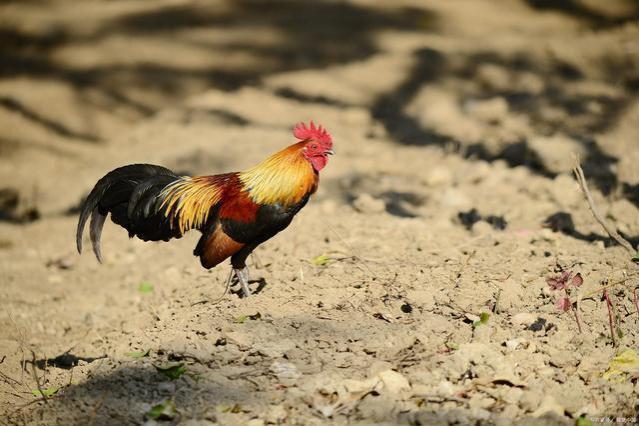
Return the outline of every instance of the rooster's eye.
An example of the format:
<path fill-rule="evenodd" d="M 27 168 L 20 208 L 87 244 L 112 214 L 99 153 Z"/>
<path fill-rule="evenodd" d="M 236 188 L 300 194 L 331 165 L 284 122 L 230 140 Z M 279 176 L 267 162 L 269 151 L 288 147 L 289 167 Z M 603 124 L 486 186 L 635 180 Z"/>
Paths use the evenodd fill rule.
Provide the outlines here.
<path fill-rule="evenodd" d="M 311 145 L 311 149 L 315 150 L 316 148 L 317 150 L 317 146 L 318 145 L 315 144 Z"/>

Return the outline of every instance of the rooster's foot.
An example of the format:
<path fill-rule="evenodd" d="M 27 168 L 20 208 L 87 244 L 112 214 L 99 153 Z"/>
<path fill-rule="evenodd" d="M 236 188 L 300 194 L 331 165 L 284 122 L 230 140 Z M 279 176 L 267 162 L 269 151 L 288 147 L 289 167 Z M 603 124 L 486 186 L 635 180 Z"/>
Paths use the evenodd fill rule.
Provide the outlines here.
<path fill-rule="evenodd" d="M 241 285 L 245 298 L 251 296 L 251 291 L 249 287 L 249 271 L 247 266 L 241 269 L 233 269 L 235 277 L 233 281 L 234 285 L 238 283 Z"/>

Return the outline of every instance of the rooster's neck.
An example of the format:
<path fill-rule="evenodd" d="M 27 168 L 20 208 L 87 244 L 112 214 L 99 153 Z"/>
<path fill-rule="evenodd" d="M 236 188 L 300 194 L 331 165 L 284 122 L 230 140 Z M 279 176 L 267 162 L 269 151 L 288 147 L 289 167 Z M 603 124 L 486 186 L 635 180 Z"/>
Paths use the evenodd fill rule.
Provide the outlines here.
<path fill-rule="evenodd" d="M 303 154 L 302 149 L 304 143 L 300 142 L 274 154 L 252 168 L 239 174 L 239 178 L 252 200 L 258 204 L 274 204 L 278 203 L 284 206 L 288 206 L 297 203 L 308 194 L 316 189 L 318 181 L 318 174 Z"/>

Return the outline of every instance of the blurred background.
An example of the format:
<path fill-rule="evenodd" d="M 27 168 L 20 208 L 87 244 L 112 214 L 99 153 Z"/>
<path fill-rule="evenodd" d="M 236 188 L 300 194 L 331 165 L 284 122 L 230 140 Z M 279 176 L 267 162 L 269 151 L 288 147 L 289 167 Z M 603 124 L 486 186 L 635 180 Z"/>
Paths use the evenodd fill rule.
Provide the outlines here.
<path fill-rule="evenodd" d="M 637 384 L 600 385 L 593 377 L 605 370 L 616 350 L 606 341 L 608 320 L 604 304 L 592 298 L 582 314 L 590 331 L 575 341 L 572 318 L 556 313 L 544 279 L 550 272 L 576 267 L 585 277 L 584 289 L 625 273 L 627 255 L 612 244 L 587 211 L 570 171 L 578 155 L 603 215 L 636 246 L 639 237 L 639 0 L 328 0 L 318 1 L 194 0 L 0 0 L 0 297 L 8 308 L 0 312 L 0 372 L 15 379 L 0 382 L 0 411 L 24 405 L 23 423 L 76 419 L 74 424 L 139 423 L 153 403 L 173 397 L 184 418 L 196 418 L 218 402 L 243 408 L 212 413 L 225 424 L 244 424 L 257 414 L 278 423 L 289 414 L 307 424 L 324 416 L 329 392 L 317 390 L 338 377 L 365 379 L 373 362 L 381 362 L 407 376 L 416 393 L 444 395 L 441 400 L 364 403 L 340 414 L 351 420 L 396 422 L 392 413 L 430 411 L 445 415 L 453 405 L 475 420 L 531 416 L 550 406 L 558 417 L 550 425 L 584 413 L 618 415 L 636 409 Z M 103 237 L 105 264 L 100 268 L 90 254 L 76 255 L 73 238 L 79 205 L 98 178 L 117 166 L 139 162 L 158 163 L 185 174 L 212 174 L 246 168 L 293 141 L 290 131 L 295 123 L 313 119 L 332 132 L 337 153 L 323 172 L 319 192 L 287 231 L 257 251 L 256 271 L 270 285 L 248 305 L 229 296 L 219 304 L 190 304 L 221 295 L 228 269 L 203 270 L 191 253 L 197 234 L 163 245 L 128 241 L 124 232 L 108 224 Z M 463 390 L 474 375 L 510 363 L 530 379 L 528 385 L 468 392 L 452 402 L 444 396 Z M 520 337 L 510 316 L 531 311 L 553 322 L 547 334 L 521 331 L 540 351 L 504 353 L 506 340 Z M 180 358 L 205 379 L 199 382 L 182 380 L 176 389 L 162 383 L 151 363 Z M 293 347 L 289 355 L 309 367 L 299 388 L 282 388 L 270 367 Z M 31 404 L 36 383 L 22 362 L 31 349 L 43 385 L 64 389 L 49 405 Z M 639 326 L 629 298 L 619 291 L 626 345 L 637 347 Z M 492 358 L 456 358 L 449 343 L 474 345 Z M 474 330 L 472 317 L 490 310 L 492 338 Z M 152 354 L 135 365 L 123 353 L 148 349 Z M 80 357 L 47 367 L 45 360 L 70 352 Z M 234 321 L 258 311 L 265 320 Z M 470 359 L 477 370 L 456 371 Z M 510 401 L 511 391 L 521 391 L 522 401 Z M 143 293 L 139 283 L 151 283 L 154 291 Z M 326 255 L 327 265 L 308 261 Z M 237 378 L 249 367 L 252 379 Z M 466 403 L 490 413 L 468 411 Z M 588 363 L 575 362 L 575 355 L 588 357 Z"/>
<path fill-rule="evenodd" d="M 633 0 L 595 1 L 586 0 L 456 1 L 250 1 L 27 1 L 1 2 L 0 151 L 4 164 L 0 176 L 4 182 L 16 176 L 22 185 L 46 188 L 49 178 L 36 176 L 23 165 L 52 161 L 60 167 L 74 167 L 73 158 L 86 155 L 107 155 L 140 124 L 170 109 L 184 120 L 219 120 L 234 126 L 248 126 L 278 98 L 329 106 L 336 110 L 360 109 L 371 117 L 367 134 L 378 135 L 380 131 L 395 144 L 432 145 L 484 160 L 504 159 L 511 166 L 523 164 L 542 175 L 557 174 L 557 159 L 544 158 L 554 152 L 568 162 L 566 151 L 578 152 L 586 163 L 586 171 L 606 194 L 615 191 L 638 203 L 635 141 L 603 137 L 632 108 L 639 87 L 637 33 L 638 2 Z M 188 101 L 209 91 L 232 99 L 212 107 L 188 107 Z M 251 105 L 233 109 L 233 94 L 249 88 L 260 94 Z M 290 116 L 280 123 L 288 125 L 300 117 Z M 210 151 L 216 150 L 215 137 L 211 137 Z"/>

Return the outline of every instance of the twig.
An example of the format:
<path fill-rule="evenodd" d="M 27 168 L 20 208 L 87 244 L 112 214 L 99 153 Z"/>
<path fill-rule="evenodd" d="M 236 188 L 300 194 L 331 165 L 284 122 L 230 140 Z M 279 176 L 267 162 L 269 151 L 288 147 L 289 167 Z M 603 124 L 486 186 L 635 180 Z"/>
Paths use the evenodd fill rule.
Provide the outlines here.
<path fill-rule="evenodd" d="M 421 398 L 428 402 L 441 403 L 448 401 L 456 402 L 464 404 L 468 403 L 468 401 L 462 398 L 451 396 L 447 396 L 435 394 L 416 394 L 411 396 L 411 398 Z"/>
<path fill-rule="evenodd" d="M 633 302 L 635 306 L 638 316 L 639 314 L 639 301 L 637 295 L 637 289 L 636 286 L 633 290 Z"/>
<path fill-rule="evenodd" d="M 585 294 L 581 297 L 582 299 L 587 298 L 596 294 L 608 288 L 616 286 L 621 284 L 625 284 L 629 279 L 634 277 L 636 274 L 631 275 L 621 280 L 620 280 L 613 283 L 607 284 L 589 292 Z"/>
<path fill-rule="evenodd" d="M 582 329 L 581 324 L 578 313 L 578 306 L 578 305 L 576 301 L 575 303 L 577 306 L 577 307 L 573 307 L 572 303 L 570 304 L 571 308 L 571 309 L 574 313 L 576 321 L 578 327 L 579 333 L 582 333 Z"/>
<path fill-rule="evenodd" d="M 612 307 L 612 303 L 608 294 L 607 290 L 604 290 L 603 295 L 606 301 L 606 304 L 608 309 L 609 323 L 611 332 L 611 336 L 613 344 L 613 346 L 617 346 L 616 341 L 614 330 L 613 318 Z"/>
<path fill-rule="evenodd" d="M 595 205 L 591 194 L 587 185 L 583 170 L 577 160 L 573 172 L 575 175 L 581 190 L 585 197 L 590 210 L 592 214 L 597 221 L 604 229 L 608 235 L 633 255 L 635 254 L 635 251 L 630 243 L 620 235 L 619 235 L 617 231 L 606 222 L 600 214 Z"/>
<path fill-rule="evenodd" d="M 31 351 L 32 357 L 32 364 L 31 362 L 32 371 L 34 378 L 36 382 L 37 388 L 40 395 L 45 404 L 48 404 L 47 397 L 44 393 L 41 386 L 39 378 L 37 374 L 36 367 L 36 357 L 35 353 L 32 349 Z"/>
<path fill-rule="evenodd" d="M 227 280 L 225 287 L 224 293 L 217 299 L 211 302 L 210 300 L 206 299 L 191 303 L 190 307 L 200 304 L 211 303 L 214 305 L 222 301 L 228 292 L 232 279 L 234 271 L 232 270 L 231 269 L 229 277 Z"/>

